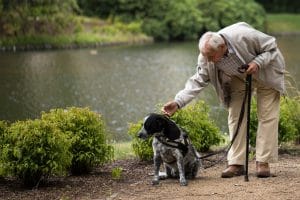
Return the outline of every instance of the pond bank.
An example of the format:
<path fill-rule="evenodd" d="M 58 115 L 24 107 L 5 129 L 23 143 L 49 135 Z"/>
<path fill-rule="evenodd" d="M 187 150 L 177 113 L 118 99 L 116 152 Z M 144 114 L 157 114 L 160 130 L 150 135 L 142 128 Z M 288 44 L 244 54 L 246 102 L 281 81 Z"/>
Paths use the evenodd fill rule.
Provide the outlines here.
<path fill-rule="evenodd" d="M 24 51 L 30 51 L 49 50 L 70 49 L 90 48 L 94 48 L 108 46 L 132 45 L 138 45 L 149 44 L 154 42 L 154 38 L 143 35 L 137 35 L 137 36 L 123 41 L 107 42 L 82 43 L 79 44 L 75 43 L 66 44 L 62 45 L 50 44 L 40 44 L 36 45 L 28 44 L 22 45 L 4 46 L 0 46 L 0 51 L 5 52 L 5 51 L 9 52 Z M 298 36 L 300 35 L 300 31 L 295 31 L 297 32 L 273 32 L 267 33 L 270 35 L 277 37 Z"/>
<path fill-rule="evenodd" d="M 103 20 L 96 18 L 92 18 L 81 16 L 72 17 L 73 20 L 72 29 L 65 28 L 63 31 L 51 33 L 52 32 L 45 32 L 37 31 L 30 33 L 26 32 L 22 33 L 18 32 L 14 34 L 6 34 L 2 33 L 0 40 L 0 51 L 8 51 L 12 52 L 19 51 L 30 51 L 47 50 L 68 49 L 93 48 L 103 46 L 128 45 L 149 43 L 153 43 L 153 38 L 143 33 L 141 29 L 141 24 L 137 22 L 128 23 L 112 22 L 109 20 Z M 34 22 L 32 26 L 36 26 L 41 29 L 39 22 Z M 49 25 L 44 28 L 51 31 L 52 27 Z"/>
<path fill-rule="evenodd" d="M 149 37 L 139 37 L 124 41 L 110 42 L 104 42 L 86 43 L 76 44 L 74 43 L 62 45 L 45 44 L 33 45 L 31 44 L 21 45 L 5 46 L 1 47 L 0 45 L 0 51 L 5 52 L 5 51 L 9 52 L 24 51 L 30 51 L 45 50 L 49 50 L 70 49 L 91 48 L 93 48 L 107 46 L 128 45 L 132 45 L 147 44 L 152 43 L 154 42 L 153 38 Z"/>

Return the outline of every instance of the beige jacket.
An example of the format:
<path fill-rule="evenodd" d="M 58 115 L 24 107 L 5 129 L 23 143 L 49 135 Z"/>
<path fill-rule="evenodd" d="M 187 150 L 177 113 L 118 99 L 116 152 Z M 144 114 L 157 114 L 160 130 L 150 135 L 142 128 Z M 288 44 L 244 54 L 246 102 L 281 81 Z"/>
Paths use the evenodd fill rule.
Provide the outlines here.
<path fill-rule="evenodd" d="M 268 86 L 273 88 L 283 94 L 285 93 L 284 78 L 285 64 L 283 56 L 277 46 L 275 38 L 259 31 L 253 28 L 245 22 L 240 22 L 227 27 L 217 32 L 223 35 L 230 44 L 240 59 L 246 64 L 250 63 L 252 61 L 258 64 L 259 68 L 258 73 L 253 77 Z M 187 104 L 199 94 L 209 83 L 213 84 L 221 102 L 224 103 L 224 92 L 222 89 L 222 82 L 220 79 L 220 71 L 216 69 L 216 68 L 212 62 L 207 62 L 200 52 L 198 59 L 197 71 L 193 76 L 189 78 L 183 90 L 179 91 L 175 97 L 175 101 L 181 108 Z"/>

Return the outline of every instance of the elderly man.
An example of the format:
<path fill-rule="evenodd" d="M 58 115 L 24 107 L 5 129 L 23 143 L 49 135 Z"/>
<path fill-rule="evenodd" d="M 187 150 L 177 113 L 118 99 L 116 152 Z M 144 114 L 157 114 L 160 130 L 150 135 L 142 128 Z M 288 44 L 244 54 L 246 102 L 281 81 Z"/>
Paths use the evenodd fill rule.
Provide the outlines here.
<path fill-rule="evenodd" d="M 236 129 L 245 91 L 245 80 L 246 74 L 252 74 L 253 80 L 252 84 L 256 91 L 258 126 L 256 142 L 256 173 L 257 177 L 270 177 L 270 171 L 269 163 L 278 161 L 278 126 L 279 116 L 280 94 L 285 93 L 284 80 L 284 71 L 285 65 L 283 56 L 277 46 L 275 38 L 259 31 L 244 22 L 240 22 L 229 26 L 217 32 L 207 32 L 200 38 L 199 45 L 200 52 L 198 59 L 197 71 L 193 76 L 188 79 L 184 89 L 178 92 L 174 100 L 167 103 L 163 106 L 162 111 L 169 116 L 173 115 L 178 109 L 183 107 L 199 94 L 209 83 L 212 83 L 221 101 L 228 109 L 228 123 L 231 140 Z M 246 146 L 246 121 L 244 117 L 240 126 L 239 132 L 227 156 L 228 166 L 221 174 L 221 178 L 229 178 L 244 174 L 244 169 Z M 246 73 L 239 73 L 238 68 L 244 64 L 249 64 Z"/>

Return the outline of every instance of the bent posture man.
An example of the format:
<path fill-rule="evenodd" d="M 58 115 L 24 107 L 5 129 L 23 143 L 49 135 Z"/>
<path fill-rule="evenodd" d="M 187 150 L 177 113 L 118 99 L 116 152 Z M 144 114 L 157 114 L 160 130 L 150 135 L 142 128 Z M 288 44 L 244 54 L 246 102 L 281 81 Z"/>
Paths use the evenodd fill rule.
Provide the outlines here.
<path fill-rule="evenodd" d="M 270 177 L 270 172 L 269 163 L 277 161 L 278 157 L 278 128 L 279 114 L 280 94 L 285 93 L 284 80 L 284 71 L 285 65 L 283 56 L 277 46 L 275 38 L 259 31 L 244 22 L 240 22 L 227 27 L 217 32 L 207 32 L 200 38 L 199 45 L 200 53 L 198 57 L 198 64 L 196 73 L 188 79 L 184 89 L 178 92 L 174 100 L 165 104 L 162 109 L 164 113 L 170 116 L 190 102 L 200 91 L 210 83 L 213 85 L 221 101 L 229 110 L 228 121 L 229 130 L 231 140 L 236 129 L 245 91 L 245 80 L 246 74 L 252 74 L 253 80 L 252 84 L 256 91 L 257 104 L 258 126 L 256 142 L 256 172 L 258 177 Z M 228 162 L 228 166 L 222 173 L 221 177 L 228 178 L 244 174 L 244 169 L 246 145 L 246 121 L 244 116 L 237 136 L 227 156 Z M 249 67 L 244 74 L 238 72 L 238 68 L 244 64 L 248 64 Z"/>

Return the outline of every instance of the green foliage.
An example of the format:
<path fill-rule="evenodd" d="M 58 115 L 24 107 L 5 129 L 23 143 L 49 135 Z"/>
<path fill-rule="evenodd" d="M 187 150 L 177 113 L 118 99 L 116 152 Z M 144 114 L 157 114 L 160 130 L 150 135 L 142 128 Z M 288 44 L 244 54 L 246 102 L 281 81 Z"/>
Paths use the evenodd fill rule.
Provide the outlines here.
<path fill-rule="evenodd" d="M 135 155 L 141 160 L 148 161 L 152 159 L 153 157 L 153 153 L 152 144 L 153 138 L 149 138 L 145 140 L 142 140 L 136 136 L 138 132 L 142 127 L 143 122 L 141 121 L 140 121 L 135 124 L 131 123 L 132 124 L 129 124 L 128 134 L 132 137 L 132 148 L 134 152 Z"/>
<path fill-rule="evenodd" d="M 8 125 L 6 121 L 0 121 L 0 146 L 2 141 L 3 143 L 3 140 L 4 134 L 8 127 Z"/>
<path fill-rule="evenodd" d="M 267 12 L 270 13 L 299 13 L 300 11 L 300 1 L 290 0 L 254 0 L 257 2 L 263 5 Z"/>
<path fill-rule="evenodd" d="M 174 0 L 172 4 L 170 4 L 170 8 L 169 12 L 166 13 L 166 17 L 165 19 L 167 26 L 169 29 L 169 34 L 171 39 L 195 39 L 197 38 L 200 31 L 198 25 L 202 24 L 203 23 L 202 12 L 194 6 L 196 2 L 195 0 L 186 0 L 184 1 L 179 1 L 175 3 L 175 1 Z"/>
<path fill-rule="evenodd" d="M 11 1 L 7 1 L 2 3 L 2 12 L 0 12 L 0 35 L 4 37 L 10 37 L 39 34 L 57 35 L 63 32 L 67 32 L 72 33 L 77 27 L 76 20 L 75 22 L 74 17 L 75 12 L 79 12 L 79 9 L 76 0 L 67 0 L 62 2 L 57 0 L 24 1 L 22 2 L 15 0 Z"/>
<path fill-rule="evenodd" d="M 49 29 L 57 33 L 49 35 L 49 32 L 37 31 L 29 31 L 34 25 L 30 26 L 27 30 L 31 34 L 16 34 L 16 36 L 8 36 L 0 38 L 0 45 L 7 49 L 11 49 L 15 46 L 16 49 L 35 49 L 54 48 L 58 48 L 71 47 L 76 45 L 81 46 L 100 44 L 107 43 L 105 44 L 114 43 L 131 43 L 145 41 L 152 41 L 152 38 L 149 37 L 142 33 L 141 24 L 140 22 L 133 22 L 126 24 L 116 21 L 115 23 L 111 23 L 108 19 L 107 21 L 96 19 L 84 17 L 76 17 L 70 20 L 76 23 L 76 25 L 68 30 L 69 29 L 64 29 L 65 25 L 62 25 L 60 30 Z M 13 28 L 8 32 L 12 33 L 15 31 L 19 32 Z M 61 31 L 62 30 L 61 34 L 57 34 Z M 48 28 L 45 26 L 45 30 Z"/>
<path fill-rule="evenodd" d="M 87 108 L 76 108 L 72 107 L 67 109 L 54 109 L 47 113 L 42 113 L 41 119 L 15 122 L 10 127 L 6 122 L 0 121 L 0 176 L 6 176 L 11 175 L 16 176 L 22 180 L 27 186 L 33 186 L 38 184 L 40 180 L 45 180 L 52 175 L 66 175 L 70 168 L 73 174 L 79 174 L 88 172 L 96 165 L 105 163 L 113 159 L 113 146 L 106 144 L 107 132 L 104 122 L 101 116 L 91 111 Z"/>
<path fill-rule="evenodd" d="M 151 0 L 147 1 L 141 0 L 101 0 L 103 1 L 92 0 L 87 2 L 82 0 L 78 0 L 79 6 L 83 9 L 84 13 L 95 15 L 105 18 L 117 19 L 117 18 L 127 22 L 137 20 L 142 22 L 143 31 L 147 34 L 152 36 L 157 40 L 179 40 L 194 39 L 200 36 L 205 30 L 217 30 L 235 22 L 244 21 L 259 29 L 264 29 L 265 13 L 263 8 L 253 0 L 184 0 L 180 1 L 158 0 Z"/>
<path fill-rule="evenodd" d="M 5 174 L 4 169 L 3 162 L 1 154 L 3 147 L 3 146 L 5 143 L 4 138 L 5 140 L 4 135 L 6 133 L 8 126 L 7 122 L 3 121 L 0 121 L 0 177 L 4 176 Z"/>
<path fill-rule="evenodd" d="M 196 4 L 196 0 L 185 0 L 181 1 L 168 1 L 170 2 L 162 1 L 158 1 L 162 6 L 153 5 L 152 9 L 152 13 L 148 13 L 147 10 L 143 19 L 143 29 L 147 34 L 152 36 L 158 40 L 177 40 L 196 39 L 201 31 L 201 24 L 203 24 L 202 14 L 201 10 L 197 9 Z"/>
<path fill-rule="evenodd" d="M 195 147 L 198 151 L 203 152 L 208 151 L 210 147 L 214 145 L 218 145 L 222 142 L 224 142 L 224 139 L 220 133 L 219 128 L 215 124 L 209 117 L 208 112 L 209 114 L 209 106 L 203 101 L 198 101 L 196 104 L 190 105 L 185 108 L 178 111 L 172 118 L 179 126 L 186 130 Z"/>
<path fill-rule="evenodd" d="M 41 12 L 36 12 L 41 15 L 44 14 L 51 14 L 57 12 L 74 12 L 74 11 L 78 12 L 79 10 L 76 0 L 63 0 L 65 1 L 57 0 L 32 0 L 28 1 L 12 0 L 0 0 L 0 6 L 1 10 L 5 11 L 12 10 L 16 9 L 19 6 L 26 7 L 39 8 L 38 11 L 43 11 Z"/>
<path fill-rule="evenodd" d="M 300 126 L 299 122 L 300 116 L 300 104 L 299 97 L 297 98 L 292 98 L 286 97 L 281 99 L 280 110 L 279 132 L 279 142 L 283 142 L 294 141 L 298 138 L 300 137 Z"/>
<path fill-rule="evenodd" d="M 112 178 L 118 180 L 121 178 L 122 174 L 123 168 L 119 167 L 115 167 L 117 168 L 113 168 L 112 171 Z"/>
<path fill-rule="evenodd" d="M 177 124 L 187 132 L 193 144 L 198 151 L 208 151 L 212 145 L 217 145 L 225 141 L 220 132 L 218 128 L 209 118 L 209 106 L 202 101 L 198 101 L 196 104 L 190 105 L 185 108 L 178 111 L 172 118 Z M 142 160 L 151 160 L 153 155 L 152 144 L 152 137 L 146 140 L 142 140 L 137 137 L 137 132 L 141 129 L 142 125 L 142 121 L 137 122 L 139 123 L 134 124 L 130 124 L 128 132 L 132 139 L 132 147 L 135 154 Z"/>
<path fill-rule="evenodd" d="M 264 30 L 264 26 L 266 15 L 264 9 L 258 4 L 253 0 L 228 0 L 230 1 L 224 0 L 198 0 L 199 4 L 198 3 L 198 8 L 203 11 L 204 25 L 204 30 L 211 30 L 216 31 L 224 27 L 239 21 L 243 21 L 248 23 L 252 25 L 252 26 L 261 30 Z"/>
<path fill-rule="evenodd" d="M 4 135 L 4 140 L 1 152 L 1 157 L 3 168 L 5 175 L 10 175 L 17 176 L 26 186 L 36 186 L 42 179 L 46 179 L 51 175 L 58 174 L 56 175 L 66 174 L 67 169 L 70 165 L 72 157 L 71 153 L 68 151 L 71 144 L 70 138 L 60 130 L 56 128 L 53 124 L 43 120 L 29 120 L 13 123 L 8 129 L 8 130 Z"/>
<path fill-rule="evenodd" d="M 280 104 L 280 109 L 279 126 L 278 131 L 279 137 L 278 135 L 279 144 L 286 142 L 296 141 L 295 140 L 300 137 L 300 126 L 299 122 L 300 116 L 300 104 L 299 97 L 295 98 L 285 97 L 281 99 Z M 256 137 L 256 133 L 258 124 L 258 119 L 256 113 L 257 113 L 256 102 L 257 101 L 252 101 L 251 107 L 251 111 L 250 132 L 250 145 L 255 146 Z"/>
<path fill-rule="evenodd" d="M 255 100 L 253 99 L 252 98 L 251 104 L 250 121 L 250 145 L 254 147 L 256 146 L 256 133 L 258 125 L 257 110 L 257 104 Z"/>
<path fill-rule="evenodd" d="M 168 29 L 165 24 L 164 21 L 158 20 L 159 19 L 147 18 L 149 19 L 145 19 L 142 25 L 143 31 L 149 35 L 153 36 L 156 40 L 169 40 Z"/>
<path fill-rule="evenodd" d="M 103 18 L 111 17 L 113 18 L 117 16 L 122 16 L 122 18 L 131 20 L 135 17 L 136 17 L 143 15 L 144 17 L 145 8 L 149 8 L 149 4 L 154 4 L 158 1 L 156 0 L 147 1 L 141 0 L 134 0 L 136 1 L 130 0 L 100 0 L 102 1 L 96 0 L 88 0 L 90 1 L 82 0 L 77 0 L 79 6 L 83 11 L 83 13 L 91 16 L 95 15 L 100 17 Z"/>
<path fill-rule="evenodd" d="M 54 48 L 63 47 L 67 44 L 86 45 L 92 43 L 98 44 L 115 42 L 118 43 L 123 42 L 152 41 L 146 35 L 151 36 L 156 40 L 186 40 L 198 38 L 204 31 L 211 30 L 217 30 L 238 21 L 245 21 L 259 29 L 264 29 L 265 17 L 265 13 L 262 7 L 253 0 L 184 0 L 180 1 L 158 0 L 151 0 L 147 1 L 143 0 L 92 0 L 88 1 L 80 0 L 67 0 L 65 1 L 53 0 L 25 1 L 13 0 L 11 1 L 0 1 L 0 42 L 1 46 L 8 47 L 14 46 L 18 49 L 35 47 L 42 48 L 46 43 L 46 48 L 50 47 Z M 101 22 L 94 24 L 85 24 L 78 21 L 76 15 L 82 12 L 87 15 L 96 16 L 107 19 L 116 26 L 107 26 Z"/>
<path fill-rule="evenodd" d="M 50 122 L 60 129 L 64 133 L 68 134 L 72 140 L 72 144 L 70 150 L 73 156 L 71 170 L 73 174 L 80 174 L 89 172 L 95 165 L 102 164 L 112 160 L 113 158 L 113 147 L 107 144 L 107 133 L 106 127 L 104 121 L 100 115 L 95 113 L 91 111 L 87 108 L 79 108 L 71 107 L 67 109 L 53 109 L 48 113 L 42 112 L 42 119 L 46 121 Z"/>

